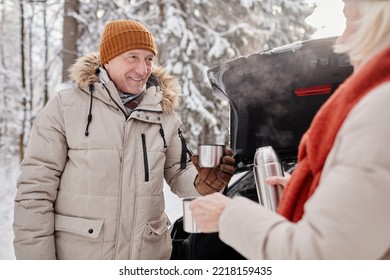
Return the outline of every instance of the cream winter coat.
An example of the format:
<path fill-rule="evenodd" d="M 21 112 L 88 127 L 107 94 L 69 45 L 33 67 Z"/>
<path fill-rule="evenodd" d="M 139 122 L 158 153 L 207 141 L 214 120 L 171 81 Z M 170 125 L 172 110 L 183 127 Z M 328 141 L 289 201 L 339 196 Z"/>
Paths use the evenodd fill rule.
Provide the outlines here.
<path fill-rule="evenodd" d="M 149 87 L 138 107 L 127 118 L 122 103 L 112 82 L 100 84 L 96 71 L 99 66 L 99 57 L 94 53 L 80 59 L 72 68 L 71 76 L 79 86 L 61 91 L 48 103 L 35 120 L 26 154 L 21 166 L 21 172 L 17 183 L 18 189 L 15 201 L 14 240 L 15 254 L 18 259 L 169 259 L 171 251 L 171 241 L 168 228 L 170 223 L 164 209 L 163 183 L 165 179 L 174 193 L 182 197 L 198 196 L 193 184 L 197 171 L 188 160 L 185 169 L 181 169 L 182 142 L 179 133 L 181 122 L 175 110 L 179 102 L 179 90 L 177 81 L 162 68 L 154 67 L 153 74 L 159 80 L 159 85 Z M 86 120 L 90 110 L 92 119 Z"/>

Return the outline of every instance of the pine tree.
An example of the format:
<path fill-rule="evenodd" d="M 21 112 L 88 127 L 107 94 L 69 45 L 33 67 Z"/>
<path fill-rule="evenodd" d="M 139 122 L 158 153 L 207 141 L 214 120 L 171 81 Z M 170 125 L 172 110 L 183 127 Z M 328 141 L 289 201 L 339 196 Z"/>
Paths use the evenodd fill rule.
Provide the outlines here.
<path fill-rule="evenodd" d="M 189 1 L 172 0 L 174 1 L 161 1 L 147 2 L 135 8 L 131 14 L 140 15 L 155 35 L 159 50 L 159 62 L 180 78 L 184 97 L 181 110 L 185 134 L 190 136 L 190 146 L 194 148 L 197 143 L 206 141 L 207 135 L 214 134 L 226 142 L 228 133 L 229 121 L 229 107 L 227 103 L 217 99 L 212 95 L 206 73 L 209 68 L 234 58 L 300 40 L 307 39 L 314 30 L 303 20 L 313 12 L 313 7 L 309 6 L 304 0 L 295 1 L 291 0 L 219 0 L 209 1 L 205 0 Z"/>
<path fill-rule="evenodd" d="M 197 143 L 205 141 L 205 135 L 216 134 L 227 143 L 229 120 L 229 104 L 213 96 L 207 76 L 207 70 L 226 61 L 245 55 L 300 40 L 306 40 L 314 30 L 303 21 L 315 9 L 303 0 L 165 0 L 145 1 L 135 0 L 106 0 L 94 1 L 80 0 L 80 11 L 77 17 L 79 36 L 77 44 L 78 57 L 88 53 L 98 51 L 101 34 L 105 24 L 112 19 L 135 19 L 145 24 L 154 34 L 159 51 L 157 61 L 178 77 L 181 84 L 183 95 L 180 113 L 184 124 L 183 131 L 192 149 Z M 59 87 L 62 70 L 61 54 L 62 35 L 63 11 L 64 0 L 32 0 L 26 2 L 26 15 L 35 21 L 29 25 L 26 36 L 29 40 L 29 46 L 27 69 L 28 88 L 35 97 L 30 107 L 35 109 L 31 113 L 32 119 L 43 105 L 44 93 L 48 92 L 50 98 L 54 95 Z M 5 69 L 3 77 L 8 76 L 17 77 L 11 73 L 19 73 L 14 56 L 4 54 L 1 58 L 1 69 Z M 47 14 L 47 35 L 49 48 L 45 49 L 43 29 L 43 14 Z M 20 91 L 16 90 L 15 94 L 9 94 L 8 104 L 15 104 Z M 4 79 L 3 88 L 15 88 L 15 80 Z M 12 9 L 14 0 L 2 0 L 5 8 Z M 12 30 L 10 26 L 2 26 L 1 38 L 6 30 Z M 48 79 L 44 81 L 44 73 L 50 68 Z M 42 55 L 47 51 L 46 65 Z M 17 46 L 12 48 L 15 53 L 19 52 Z M 16 110 L 13 115 L 17 116 L 21 114 Z M 6 49 L 0 51 L 5 54 Z M 16 26 L 12 26 L 16 30 Z"/>

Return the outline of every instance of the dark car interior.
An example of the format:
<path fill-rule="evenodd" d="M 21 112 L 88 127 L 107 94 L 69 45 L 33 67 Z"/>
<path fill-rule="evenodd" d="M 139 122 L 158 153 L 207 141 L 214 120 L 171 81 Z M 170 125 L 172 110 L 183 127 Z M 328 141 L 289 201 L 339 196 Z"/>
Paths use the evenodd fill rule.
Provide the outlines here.
<path fill-rule="evenodd" d="M 300 139 L 309 126 L 316 112 L 342 82 L 351 74 L 353 69 L 349 62 L 348 56 L 334 53 L 332 49 L 336 37 L 299 42 L 229 61 L 208 70 L 208 76 L 214 95 L 228 100 L 230 104 L 230 145 L 238 155 L 244 167 L 252 164 L 256 148 L 270 145 L 278 152 L 279 156 L 287 160 L 296 156 Z"/>

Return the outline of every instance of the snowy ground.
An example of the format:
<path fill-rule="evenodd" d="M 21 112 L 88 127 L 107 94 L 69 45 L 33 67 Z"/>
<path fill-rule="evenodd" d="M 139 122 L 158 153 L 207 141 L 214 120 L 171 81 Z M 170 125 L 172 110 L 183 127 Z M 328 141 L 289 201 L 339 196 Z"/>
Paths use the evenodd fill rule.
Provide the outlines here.
<path fill-rule="evenodd" d="M 17 159 L 4 159 L 3 154 L 0 159 L 0 180 L 1 184 L 0 187 L 0 260 L 10 260 L 15 259 L 12 242 L 13 238 L 12 224 L 13 216 L 13 201 L 16 190 L 15 184 L 18 173 L 18 164 Z M 164 188 L 164 193 L 166 200 L 166 211 L 172 223 L 178 218 L 182 216 L 182 208 L 181 199 L 174 195 L 166 185 Z"/>

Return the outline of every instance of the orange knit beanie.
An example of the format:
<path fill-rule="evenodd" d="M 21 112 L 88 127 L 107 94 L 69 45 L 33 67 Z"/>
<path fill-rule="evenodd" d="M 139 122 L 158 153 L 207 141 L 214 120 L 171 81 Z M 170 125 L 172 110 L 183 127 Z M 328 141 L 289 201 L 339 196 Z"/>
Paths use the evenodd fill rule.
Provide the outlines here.
<path fill-rule="evenodd" d="M 138 22 L 133 20 L 115 20 L 108 23 L 105 27 L 102 36 L 100 46 L 100 56 L 101 64 L 103 65 L 113 58 L 127 51 L 135 49 L 145 49 L 151 51 L 155 56 L 157 52 L 155 42 L 152 34 L 145 26 Z"/>

